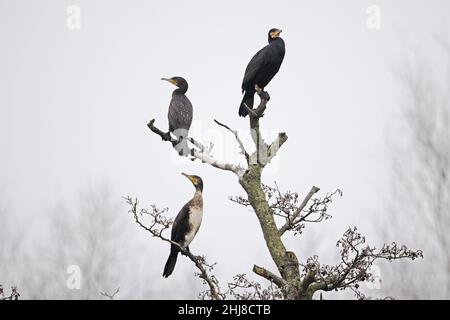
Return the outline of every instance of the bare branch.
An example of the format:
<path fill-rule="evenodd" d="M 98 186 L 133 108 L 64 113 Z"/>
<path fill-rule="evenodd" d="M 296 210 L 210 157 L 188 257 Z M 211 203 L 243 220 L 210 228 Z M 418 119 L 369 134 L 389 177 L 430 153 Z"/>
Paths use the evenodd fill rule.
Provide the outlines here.
<path fill-rule="evenodd" d="M 358 289 L 362 281 L 374 282 L 375 280 L 372 270 L 373 265 L 376 260 L 383 260 L 414 259 L 423 257 L 423 252 L 420 250 L 413 250 L 409 249 L 405 246 L 399 246 L 395 243 L 388 245 L 384 244 L 382 248 L 378 250 L 374 247 L 365 244 L 365 237 L 358 232 L 356 228 L 349 228 L 344 234 L 342 238 L 337 242 L 337 246 L 340 248 L 341 262 L 333 266 L 320 264 L 317 256 L 310 257 L 303 267 L 304 277 L 301 285 L 304 295 L 311 298 L 315 291 L 321 290 L 326 291 L 351 289 L 354 293 L 358 292 L 357 297 L 361 298 L 363 295 L 359 293 Z"/>
<path fill-rule="evenodd" d="M 270 285 L 266 288 L 262 288 L 261 284 L 251 281 L 246 278 L 245 274 L 239 274 L 233 277 L 233 282 L 228 283 L 228 290 L 227 294 L 233 297 L 233 299 L 240 300 L 279 300 L 283 299 L 283 295 L 281 290 L 273 285 L 273 282 L 270 282 Z"/>
<path fill-rule="evenodd" d="M 17 290 L 17 288 L 16 286 L 12 286 L 11 288 L 11 292 L 9 296 L 5 296 L 4 290 L 2 285 L 0 283 L 0 301 L 5 300 L 18 300 L 20 296 L 20 295 Z"/>
<path fill-rule="evenodd" d="M 249 157 L 250 157 L 247 151 L 246 150 L 244 145 L 238 134 L 237 130 L 234 130 L 232 129 L 228 126 L 222 123 L 215 119 L 214 118 L 214 122 L 220 126 L 224 127 L 225 128 L 229 131 L 234 134 L 235 138 L 238 143 L 241 150 L 241 153 L 245 156 L 247 163 L 248 165 L 249 163 Z"/>
<path fill-rule="evenodd" d="M 100 292 L 100 296 L 101 295 L 110 299 L 110 300 L 114 300 L 115 296 L 119 293 L 120 289 L 120 287 L 118 287 L 113 293 L 109 293 L 105 291 L 104 292 Z"/>
<path fill-rule="evenodd" d="M 292 228 L 295 224 L 294 222 L 301 216 L 302 212 L 302 211 L 315 193 L 317 193 L 320 189 L 320 188 L 313 186 L 298 208 L 295 211 L 292 215 L 288 217 L 286 222 L 279 230 L 280 237 L 281 236 L 288 230 Z"/>
<path fill-rule="evenodd" d="M 154 125 L 155 121 L 155 119 L 151 119 L 147 125 L 147 126 L 150 130 L 161 137 L 163 141 L 167 141 L 171 142 L 174 147 L 177 142 L 178 144 L 178 140 L 171 137 L 170 133 L 163 132 Z"/>
<path fill-rule="evenodd" d="M 202 144 L 198 141 L 191 137 L 186 138 L 202 152 L 206 150 L 207 148 Z M 211 150 L 213 148 L 213 144 L 211 142 L 210 145 L 208 149 L 209 150 Z"/>
<path fill-rule="evenodd" d="M 265 109 L 270 97 L 267 92 L 260 91 L 256 91 L 260 97 L 260 102 L 259 106 L 255 109 L 249 109 L 250 129 L 251 137 L 254 142 L 256 150 L 250 157 L 250 164 L 259 164 L 264 167 L 268 162 L 267 161 L 268 149 L 269 147 L 263 138 L 260 131 L 259 120 L 264 114 Z M 287 141 L 287 135 L 286 138 Z"/>
<path fill-rule="evenodd" d="M 251 206 L 251 204 L 248 199 L 242 196 L 229 196 L 229 200 L 236 203 L 246 207 Z"/>
<path fill-rule="evenodd" d="M 278 134 L 278 136 L 275 141 L 273 141 L 271 145 L 268 148 L 267 154 L 267 158 L 265 162 L 265 165 L 267 165 L 276 155 L 281 147 L 288 139 L 288 137 L 286 133 L 284 132 L 282 132 Z"/>
<path fill-rule="evenodd" d="M 326 194 L 326 196 L 322 198 L 312 199 L 313 195 L 320 190 L 318 187 L 313 186 L 302 202 L 298 205 L 298 193 L 289 191 L 281 192 L 275 181 L 275 188 L 264 184 L 262 186 L 273 215 L 281 217 L 285 219 L 285 223 L 279 229 L 279 236 L 281 236 L 287 231 L 293 231 L 296 233 L 302 233 L 302 230 L 307 222 L 321 222 L 322 220 L 332 218 L 327 212 L 329 203 L 331 203 L 333 196 L 337 194 L 342 195 L 341 190 L 337 189 L 336 191 Z M 230 200 L 244 206 L 250 206 L 250 201 L 242 196 L 236 196 L 234 197 L 229 197 Z M 310 202 L 312 203 L 307 207 Z"/>
<path fill-rule="evenodd" d="M 286 285 L 286 284 L 285 280 L 280 277 L 276 275 L 270 271 L 262 267 L 255 265 L 254 264 L 253 271 L 253 272 L 262 277 L 274 283 L 281 289 Z"/>
<path fill-rule="evenodd" d="M 191 160 L 197 159 L 214 167 L 223 170 L 230 171 L 240 176 L 244 173 L 244 169 L 237 165 L 227 163 L 216 159 L 212 156 L 211 151 L 213 146 L 211 143 L 209 148 L 207 148 L 197 140 L 191 137 L 185 138 L 197 148 L 191 148 L 189 151 L 189 155 L 192 157 Z M 179 142 L 178 140 L 170 136 L 170 134 L 164 132 L 157 128 L 154 124 L 155 120 L 153 118 L 147 125 L 151 131 L 160 136 L 163 140 L 171 143 L 174 148 Z"/>
<path fill-rule="evenodd" d="M 259 96 L 261 100 L 259 106 L 255 109 L 250 109 L 254 112 L 248 114 L 251 115 L 249 116 L 256 118 L 260 118 L 264 116 L 264 111 L 266 110 L 267 104 L 270 99 L 270 94 L 269 96 L 268 92 L 262 91 L 259 87 L 258 89 L 257 87 L 256 92 Z"/>

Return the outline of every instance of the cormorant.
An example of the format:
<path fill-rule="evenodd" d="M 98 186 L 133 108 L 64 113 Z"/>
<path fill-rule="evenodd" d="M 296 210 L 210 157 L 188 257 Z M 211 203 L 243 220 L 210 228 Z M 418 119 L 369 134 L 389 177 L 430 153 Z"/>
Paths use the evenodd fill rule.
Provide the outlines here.
<path fill-rule="evenodd" d="M 176 217 L 172 227 L 171 240 L 179 244 L 189 252 L 189 245 L 198 231 L 202 221 L 203 211 L 203 199 L 202 195 L 203 187 L 203 181 L 199 176 L 182 173 L 185 176 L 192 182 L 196 189 L 193 198 L 185 204 Z M 175 245 L 171 244 L 170 254 L 164 268 L 163 277 L 167 277 L 171 275 L 174 269 L 180 249 Z"/>
<path fill-rule="evenodd" d="M 285 55 L 285 44 L 283 39 L 279 36 L 282 30 L 274 28 L 268 32 L 268 40 L 269 44 L 257 52 L 250 61 L 246 68 L 242 84 L 242 91 L 244 94 L 239 110 L 239 115 L 245 117 L 248 113 L 248 109 L 244 106 L 244 102 L 249 108 L 253 108 L 254 95 L 255 91 L 255 86 L 258 86 L 262 91 L 279 70 Z"/>
<path fill-rule="evenodd" d="M 173 91 L 168 111 L 169 133 L 171 132 L 176 136 L 179 142 L 174 148 L 180 153 L 178 154 L 186 156 L 189 154 L 189 150 L 186 138 L 188 137 L 188 133 L 192 122 L 193 114 L 193 108 L 190 101 L 185 94 L 188 88 L 188 83 L 183 77 L 174 77 L 170 78 L 163 78 L 161 79 L 169 82 L 179 87 Z"/>

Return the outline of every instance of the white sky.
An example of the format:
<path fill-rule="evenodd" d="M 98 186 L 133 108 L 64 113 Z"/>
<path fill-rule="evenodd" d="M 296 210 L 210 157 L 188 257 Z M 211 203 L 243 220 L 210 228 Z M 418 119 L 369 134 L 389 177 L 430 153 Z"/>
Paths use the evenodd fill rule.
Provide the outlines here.
<path fill-rule="evenodd" d="M 384 152 L 385 130 L 397 108 L 396 84 L 388 69 L 389 64 L 398 62 L 405 44 L 421 45 L 433 32 L 448 29 L 450 3 L 446 1 L 242 1 L 64 1 L 0 1 L 0 181 L 6 197 L 17 214 L 29 216 L 29 222 L 38 222 L 42 213 L 62 198 L 72 202 L 76 191 L 104 179 L 112 185 L 118 200 L 124 195 L 138 196 L 142 202 L 170 207 L 173 217 L 192 195 L 193 188 L 180 172 L 202 175 L 204 181 L 205 212 L 202 228 L 191 246 L 193 252 L 206 254 L 210 261 L 219 261 L 218 272 L 225 281 L 238 272 L 250 273 L 253 262 L 273 269 L 255 215 L 227 200 L 229 195 L 243 194 L 234 176 L 200 163 L 176 159 L 170 147 L 146 128 L 147 121 L 156 117 L 156 125 L 165 130 L 167 109 L 173 87 L 159 78 L 180 75 L 189 81 L 188 97 L 194 103 L 194 136 L 206 142 L 215 136 L 217 152 L 222 151 L 221 145 L 233 145 L 233 137 L 213 124 L 214 117 L 247 135 L 247 120 L 236 116 L 241 96 L 240 86 L 245 67 L 252 55 L 266 43 L 270 27 L 282 27 L 287 53 L 280 72 L 266 88 L 272 97 L 262 124 L 269 134 L 286 131 L 289 137 L 273 166 L 267 168 L 266 183 L 276 180 L 281 188 L 306 193 L 312 185 L 320 186 L 323 192 L 341 188 L 345 195 L 331 206 L 332 220 L 318 226 L 309 226 L 302 237 L 288 240 L 288 248 L 297 252 L 301 260 L 308 254 L 330 252 L 347 226 L 355 225 L 378 241 L 371 220 L 377 211 L 386 173 Z M 193 266 L 180 258 L 173 277 L 159 280 L 154 286 L 170 286 L 192 272 Z M 382 11 L 381 30 L 373 31 L 366 28 L 366 8 L 373 3 L 379 5 Z M 81 7 L 81 30 L 71 31 L 66 28 L 66 8 L 70 3 Z M 167 245 L 148 238 L 148 245 L 155 248 L 153 260 L 162 271 L 168 252 Z M 331 255 L 325 262 L 333 262 Z"/>

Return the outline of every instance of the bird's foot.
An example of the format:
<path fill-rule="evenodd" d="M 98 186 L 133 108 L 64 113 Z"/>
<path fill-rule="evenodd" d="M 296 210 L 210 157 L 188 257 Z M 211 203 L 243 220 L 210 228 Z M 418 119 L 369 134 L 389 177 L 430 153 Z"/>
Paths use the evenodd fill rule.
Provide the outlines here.
<path fill-rule="evenodd" d="M 255 85 L 255 89 L 256 93 L 260 96 L 261 99 L 268 101 L 270 100 L 270 94 L 269 96 L 268 92 L 264 91 L 263 88 L 259 87 L 256 83 Z"/>
<path fill-rule="evenodd" d="M 186 247 L 184 251 L 181 251 L 181 254 L 185 256 L 189 256 L 187 255 L 191 254 L 189 247 Z"/>
<path fill-rule="evenodd" d="M 161 136 L 162 140 L 165 141 L 171 141 L 171 137 L 170 132 L 169 130 L 168 132 Z"/>
<path fill-rule="evenodd" d="M 270 100 L 270 96 L 268 92 L 266 91 L 261 91 L 260 96 L 263 100 L 269 101 Z"/>

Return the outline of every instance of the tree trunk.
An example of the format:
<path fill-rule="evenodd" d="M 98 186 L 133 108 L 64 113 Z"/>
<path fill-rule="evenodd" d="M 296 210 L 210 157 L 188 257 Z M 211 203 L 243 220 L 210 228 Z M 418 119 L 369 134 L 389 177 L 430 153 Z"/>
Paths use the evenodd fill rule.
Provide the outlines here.
<path fill-rule="evenodd" d="M 286 281 L 286 286 L 282 289 L 285 299 L 293 300 L 300 299 L 300 280 L 299 264 L 296 256 L 293 252 L 287 251 L 282 241 L 276 224 L 274 218 L 273 213 L 269 206 L 264 192 L 262 188 L 261 180 L 262 166 L 259 164 L 252 164 L 241 178 L 239 182 L 246 192 L 250 203 L 255 212 L 260 223 L 264 238 L 272 258 L 276 265 L 282 278 Z"/>

